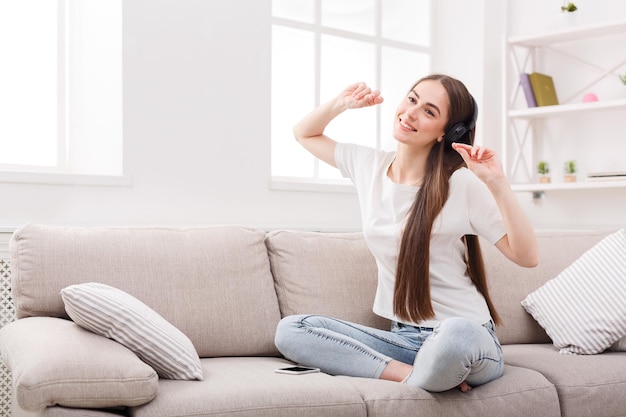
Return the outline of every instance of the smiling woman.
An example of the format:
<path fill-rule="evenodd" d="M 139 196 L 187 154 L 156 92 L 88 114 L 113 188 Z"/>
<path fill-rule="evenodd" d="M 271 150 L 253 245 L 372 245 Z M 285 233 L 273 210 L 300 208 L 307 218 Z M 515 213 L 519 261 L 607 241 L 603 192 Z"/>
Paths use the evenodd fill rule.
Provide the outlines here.
<path fill-rule="evenodd" d="M 474 145 L 478 105 L 462 81 L 443 74 L 431 74 L 414 82 L 394 112 L 393 136 L 397 143 L 396 152 L 390 152 L 331 138 L 326 128 L 337 118 L 355 110 L 380 106 L 385 101 L 379 92 L 361 81 L 345 87 L 332 99 L 310 111 L 294 128 L 294 134 L 300 144 L 315 157 L 334 167 L 355 186 L 361 211 L 363 236 L 377 264 L 378 280 L 373 312 L 393 322 L 389 332 L 319 315 L 295 315 L 284 317 L 276 329 L 276 345 L 283 355 L 296 363 L 319 368 L 325 373 L 392 380 L 433 392 L 445 391 L 457 387 L 463 392 L 501 377 L 503 370 L 502 352 L 493 328 L 500 320 L 489 294 L 485 269 L 478 240 L 480 235 L 519 266 L 531 267 L 537 264 L 537 245 L 531 225 L 514 197 L 501 165 L 494 151 Z"/>

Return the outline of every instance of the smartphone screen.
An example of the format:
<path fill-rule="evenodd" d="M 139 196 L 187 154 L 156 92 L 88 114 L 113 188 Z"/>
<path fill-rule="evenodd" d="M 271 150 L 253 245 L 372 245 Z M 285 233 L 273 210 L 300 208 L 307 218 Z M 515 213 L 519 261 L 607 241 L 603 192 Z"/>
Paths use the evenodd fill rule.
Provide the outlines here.
<path fill-rule="evenodd" d="M 291 366 L 293 367 L 280 368 L 275 370 L 275 372 L 280 373 L 291 374 L 293 375 L 304 374 L 320 372 L 320 368 L 315 368 L 300 366 Z"/>

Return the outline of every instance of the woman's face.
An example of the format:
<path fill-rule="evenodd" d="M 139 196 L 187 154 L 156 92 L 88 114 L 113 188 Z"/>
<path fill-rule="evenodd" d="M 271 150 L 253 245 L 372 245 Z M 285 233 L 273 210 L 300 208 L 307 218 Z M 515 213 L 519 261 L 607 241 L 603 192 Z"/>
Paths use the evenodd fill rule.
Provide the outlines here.
<path fill-rule="evenodd" d="M 449 101 L 447 92 L 440 82 L 433 80 L 425 80 L 415 86 L 400 103 L 397 108 L 396 116 L 393 127 L 393 134 L 395 139 L 404 144 L 430 148 L 437 141 L 441 140 L 445 132 L 444 129 L 448 119 Z"/>

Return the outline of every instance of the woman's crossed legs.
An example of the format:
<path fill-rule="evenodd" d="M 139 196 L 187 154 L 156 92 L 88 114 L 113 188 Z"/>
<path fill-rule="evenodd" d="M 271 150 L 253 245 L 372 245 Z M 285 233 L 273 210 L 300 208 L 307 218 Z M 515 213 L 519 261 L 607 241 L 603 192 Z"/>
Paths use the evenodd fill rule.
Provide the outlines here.
<path fill-rule="evenodd" d="M 278 349 L 285 357 L 300 364 L 318 367 L 327 374 L 387 379 L 405 383 L 433 392 L 445 391 L 458 386 L 464 391 L 468 390 L 470 385 L 474 386 L 483 384 L 499 377 L 502 373 L 503 364 L 501 350 L 491 324 L 481 325 L 462 318 L 451 318 L 440 323 L 435 329 L 415 327 L 394 323 L 391 331 L 385 331 L 340 320 L 317 315 L 297 315 L 285 317 L 278 325 L 275 342 Z"/>

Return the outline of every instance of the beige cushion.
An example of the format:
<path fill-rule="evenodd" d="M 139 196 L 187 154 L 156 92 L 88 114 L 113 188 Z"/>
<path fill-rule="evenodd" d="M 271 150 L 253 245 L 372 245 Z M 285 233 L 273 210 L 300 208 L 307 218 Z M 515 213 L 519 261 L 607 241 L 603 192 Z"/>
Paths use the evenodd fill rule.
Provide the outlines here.
<path fill-rule="evenodd" d="M 268 234 L 266 241 L 282 316 L 315 313 L 387 330 L 391 328 L 389 321 L 375 315 L 372 310 L 377 281 L 377 269 L 374 258 L 369 251 L 360 233 L 327 233 L 284 231 L 276 231 Z"/>
<path fill-rule="evenodd" d="M 555 385 L 558 392 L 562 415 L 570 417 L 609 417 L 626 415 L 626 353 L 618 352 L 605 353 L 597 355 L 563 355 L 558 353 L 558 349 L 549 343 L 537 345 L 509 345 L 503 347 L 504 358 L 506 363 L 535 370 L 542 374 Z M 542 413 L 526 414 L 529 415 L 542 416 Z"/>
<path fill-rule="evenodd" d="M 560 348 L 560 353 L 577 354 L 595 354 L 604 351 L 626 334 L 626 232 L 621 230 L 607 236 L 554 278 L 530 294 L 522 301 L 522 305 L 548 333 L 556 347 Z"/>
<path fill-rule="evenodd" d="M 502 325 L 497 327 L 498 338 L 502 344 L 527 343 L 545 343 L 550 341 L 544 330 L 521 306 L 521 301 L 530 293 L 554 277 L 609 233 L 605 231 L 541 231 L 537 233 L 540 258 L 538 267 L 532 268 L 522 268 L 507 259 L 492 245 L 481 239 L 481 246 L 485 260 L 490 292 L 493 301 L 503 321 Z"/>
<path fill-rule="evenodd" d="M 524 416 L 561 417 L 556 388 L 541 374 L 532 370 L 505 365 L 502 377 L 497 380 L 475 388 L 465 394 L 455 389 L 441 393 L 432 393 L 409 386 L 393 382 L 362 378 L 337 377 L 354 386 L 362 396 L 367 406 L 368 417 L 411 416 L 445 417 L 454 416 L 472 416 L 489 417 Z"/>
<path fill-rule="evenodd" d="M 97 334 L 114 340 L 122 344 L 138 355 L 142 360 L 154 368 L 161 378 L 191 380 L 195 379 L 202 380 L 203 376 L 199 358 L 191 341 L 179 330 L 164 319 L 157 313 L 129 294 L 107 285 L 98 283 L 86 283 L 69 286 L 61 291 L 67 313 L 80 326 Z"/>
<path fill-rule="evenodd" d="M 366 410 L 360 396 L 350 384 L 329 375 L 321 373 L 301 375 L 276 374 L 275 369 L 289 365 L 284 359 L 261 357 L 242 357 L 240 358 L 215 358 L 201 359 L 206 377 L 204 381 L 182 381 L 164 380 L 160 381 L 159 395 L 151 402 L 132 410 L 133 417 L 203 416 L 264 417 L 318 417 L 323 416 L 366 417 Z"/>
<path fill-rule="evenodd" d="M 42 317 L 35 317 L 15 321 L 0 329 L 0 352 L 12 374 L 15 397 L 20 407 L 26 410 L 36 410 L 57 404 L 69 407 L 107 407 L 140 405 L 150 401 L 156 396 L 158 389 L 158 376 L 152 368 L 143 362 L 130 350 L 118 343 L 83 329 L 70 321 L 56 318 Z"/>
<path fill-rule="evenodd" d="M 15 232 L 10 245 L 13 289 L 17 317 L 38 316 L 36 315 L 67 317 L 59 291 L 70 285 L 91 282 L 99 282 L 122 290 L 139 299 L 188 336 L 200 356 L 257 355 L 279 355 L 272 341 L 280 316 L 264 240 L 264 231 L 235 226 L 198 227 L 186 229 L 153 227 L 104 228 L 59 227 L 36 225 L 26 225 Z"/>

